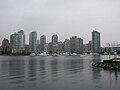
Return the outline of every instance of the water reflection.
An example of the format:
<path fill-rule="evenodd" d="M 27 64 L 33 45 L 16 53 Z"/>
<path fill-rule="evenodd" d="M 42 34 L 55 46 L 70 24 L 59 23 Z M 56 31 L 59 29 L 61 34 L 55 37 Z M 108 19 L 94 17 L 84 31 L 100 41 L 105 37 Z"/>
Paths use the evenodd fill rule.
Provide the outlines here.
<path fill-rule="evenodd" d="M 54 79 L 52 80 L 56 81 L 59 79 L 57 79 L 58 75 L 58 60 L 55 58 L 53 58 L 50 62 L 51 68 L 51 72 L 52 76 Z"/>
<path fill-rule="evenodd" d="M 29 70 L 28 69 L 29 73 L 29 77 L 35 77 L 36 75 L 36 60 L 32 59 L 29 60 L 28 68 Z"/>
<path fill-rule="evenodd" d="M 9 75 L 11 76 L 24 75 L 24 60 L 9 60 Z"/>
<path fill-rule="evenodd" d="M 77 58 L 75 57 L 76 58 L 72 57 L 74 58 L 69 58 L 69 59 L 65 61 L 64 65 L 66 72 L 68 75 L 72 75 L 73 73 L 73 75 L 78 73 L 79 72 L 83 72 L 83 67 L 84 63 L 83 65 L 83 59 L 78 57 Z"/>
<path fill-rule="evenodd" d="M 101 76 L 101 71 L 102 69 L 94 67 L 93 68 L 93 76 L 92 74 L 93 78 L 93 79 L 95 83 L 100 82 Z"/>
<path fill-rule="evenodd" d="M 115 90 L 119 90 L 120 79 L 119 78 L 120 72 L 116 71 L 111 71 L 93 67 L 91 66 L 91 62 L 100 62 L 101 60 L 101 56 L 93 56 L 83 57 L 71 56 L 66 57 L 62 56 L 56 57 L 28 57 L 30 56 L 22 57 L 16 56 L 14 57 L 0 57 L 0 90 L 45 90 L 67 90 L 65 89 L 74 90 L 113 90 L 115 87 Z"/>
<path fill-rule="evenodd" d="M 115 79 L 117 82 L 118 78 L 118 71 L 115 71 Z"/>
<path fill-rule="evenodd" d="M 118 71 L 116 70 L 114 74 L 115 78 L 115 84 L 117 84 L 118 78 Z"/>
<path fill-rule="evenodd" d="M 30 58 L 30 60 L 28 62 L 28 73 L 29 79 L 30 83 L 29 81 L 30 85 L 28 86 L 33 87 L 37 86 L 36 85 L 36 81 L 35 83 L 36 79 L 36 72 L 37 74 L 36 69 L 37 64 L 36 63 L 36 59 L 34 58 Z"/>
<path fill-rule="evenodd" d="M 98 68 L 94 67 L 92 68 L 93 74 L 93 80 L 97 80 L 99 83 L 99 81 L 101 77 L 101 68 Z M 100 62 L 101 60 L 101 56 L 93 56 L 93 62 Z"/>
<path fill-rule="evenodd" d="M 102 60 L 101 55 L 96 55 L 91 57 L 94 63 L 99 62 L 103 61 L 101 60 L 101 58 Z"/>
<path fill-rule="evenodd" d="M 92 71 L 93 81 L 95 85 L 96 90 L 97 89 L 101 89 L 102 88 L 101 77 L 102 77 L 101 73 L 102 69 L 101 68 L 93 67 L 92 66 Z M 93 56 L 93 62 L 100 62 L 101 60 L 101 56 Z"/>
<path fill-rule="evenodd" d="M 70 62 L 70 68 L 71 74 L 74 74 L 80 72 L 78 71 L 82 72 L 83 70 L 83 60 L 82 59 L 74 60 L 76 59 L 71 59 Z"/>
<path fill-rule="evenodd" d="M 24 77 L 25 79 L 24 72 L 24 63 L 25 65 L 24 60 L 20 60 L 12 59 L 14 60 L 9 60 L 9 75 L 10 83 L 13 84 L 20 84 L 24 82 Z"/>
<path fill-rule="evenodd" d="M 43 57 L 40 61 L 40 74 L 43 79 L 45 78 L 46 71 L 45 70 L 45 59 Z"/>
<path fill-rule="evenodd" d="M 116 70 L 111 70 L 106 72 L 110 73 L 109 74 L 110 85 L 110 87 L 115 80 L 115 84 L 117 84 L 119 79 L 118 80 L 118 76 L 119 72 Z M 113 80 L 113 78 L 114 78 L 114 79 Z"/>
<path fill-rule="evenodd" d="M 10 74 L 9 73 L 8 70 L 9 72 L 9 64 L 8 60 L 2 60 L 0 63 L 1 63 L 0 67 L 1 65 L 0 70 L 0 74 L 1 78 L 5 77 Z"/>

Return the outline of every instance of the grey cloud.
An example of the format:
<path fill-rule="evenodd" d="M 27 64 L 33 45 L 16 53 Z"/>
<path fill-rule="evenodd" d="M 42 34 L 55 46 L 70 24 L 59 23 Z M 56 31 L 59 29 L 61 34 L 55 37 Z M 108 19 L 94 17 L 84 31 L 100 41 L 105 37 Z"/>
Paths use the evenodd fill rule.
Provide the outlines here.
<path fill-rule="evenodd" d="M 4 37 L 9 38 L 10 34 L 21 29 L 25 30 L 26 34 L 26 41 L 28 41 L 28 35 L 31 31 L 35 30 L 38 32 L 38 36 L 42 35 L 43 34 L 47 35 L 48 41 L 50 41 L 51 37 L 52 34 L 56 33 L 59 35 L 59 39 L 63 41 L 65 38 L 69 38 L 72 35 L 76 35 L 84 39 L 84 42 L 88 42 L 91 38 L 91 32 L 94 28 L 101 32 L 102 40 L 102 45 L 106 45 L 106 42 L 118 41 L 119 43 L 120 24 L 119 26 L 120 20 L 120 9 L 119 11 L 120 5 L 120 1 L 118 0 L 0 0 L 0 32 L 1 30 L 0 37 L 0 43 Z"/>

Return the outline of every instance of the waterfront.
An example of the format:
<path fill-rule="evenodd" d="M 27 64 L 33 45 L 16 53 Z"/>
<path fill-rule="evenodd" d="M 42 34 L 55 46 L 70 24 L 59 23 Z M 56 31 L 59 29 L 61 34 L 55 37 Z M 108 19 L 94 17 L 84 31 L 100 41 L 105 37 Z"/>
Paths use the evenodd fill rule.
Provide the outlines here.
<path fill-rule="evenodd" d="M 91 63 L 94 62 L 98 62 L 104 59 L 108 59 L 108 56 L 93 56 L 88 55 L 84 56 L 53 56 L 45 56 L 47 57 L 37 56 L 33 57 L 27 56 L 0 56 L 0 90 L 89 90 L 119 90 L 120 86 L 119 87 L 120 81 L 120 72 L 113 71 L 100 69 L 101 68 L 92 67 Z"/>

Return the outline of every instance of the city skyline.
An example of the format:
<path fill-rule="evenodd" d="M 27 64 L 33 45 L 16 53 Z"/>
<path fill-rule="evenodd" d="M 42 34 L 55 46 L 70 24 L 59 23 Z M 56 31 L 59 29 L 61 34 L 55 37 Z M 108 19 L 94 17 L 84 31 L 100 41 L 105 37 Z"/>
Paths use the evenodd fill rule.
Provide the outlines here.
<path fill-rule="evenodd" d="M 120 6 L 120 1 L 118 0 L 89 0 L 68 0 L 44 0 L 30 0 L 32 1 L 24 0 L 17 1 L 15 0 L 1 0 L 0 3 L 0 29 L 1 33 L 0 34 L 0 41 L 1 43 L 4 38 L 9 38 L 10 34 L 19 30 L 23 30 L 27 33 L 24 34 L 28 37 L 26 37 L 26 41 L 28 41 L 29 40 L 28 33 L 34 30 L 38 32 L 38 36 L 45 35 L 47 36 L 47 42 L 50 41 L 50 37 L 54 34 L 58 34 L 60 38 L 58 40 L 62 41 L 68 37 L 73 36 L 78 36 L 84 39 L 84 43 L 89 42 L 91 34 L 90 32 L 93 30 L 97 30 L 97 31 L 101 32 L 102 47 L 103 46 L 104 46 L 109 42 L 119 42 L 119 38 L 120 28 L 119 24 L 120 22 L 120 14 L 119 10 Z M 111 39 L 109 34 L 111 34 Z"/>
<path fill-rule="evenodd" d="M 25 41 L 26 41 L 25 37 L 25 32 L 22 30 L 17 31 L 19 32 L 15 32 L 10 35 L 10 40 L 6 38 L 3 39 L 2 44 L 0 48 L 0 53 L 5 54 L 10 54 L 8 53 L 15 54 L 20 54 L 24 55 L 27 54 L 27 55 L 33 52 L 38 53 L 56 54 L 83 54 L 88 53 L 88 54 L 92 53 L 96 53 L 103 54 L 108 52 L 108 46 L 103 47 L 102 45 L 101 47 L 101 33 L 98 31 L 93 30 L 91 33 L 91 38 L 93 39 L 88 41 L 90 42 L 84 43 L 83 44 L 84 39 L 80 37 L 76 36 L 70 36 L 70 37 L 65 39 L 62 41 L 59 40 L 59 35 L 55 34 L 52 35 L 49 42 L 46 42 L 46 35 L 45 35 L 38 36 L 36 30 L 29 33 L 29 44 L 26 44 Z M 112 48 L 111 53 L 116 49 L 119 54 L 119 49 L 120 45 L 116 43 L 108 43 L 111 47 Z M 37 39 L 37 35 L 39 38 L 40 39 Z"/>
<path fill-rule="evenodd" d="M 61 37 L 57 34 L 56 33 L 51 35 L 52 36 L 48 37 L 44 34 L 43 34 L 39 36 L 39 33 L 38 32 L 34 30 L 32 31 L 27 33 L 28 35 L 26 37 L 26 33 L 25 31 L 21 29 L 22 30 L 17 30 L 16 32 L 12 32 L 9 36 L 8 38 L 4 37 L 0 43 L 2 44 L 2 42 L 4 38 L 8 39 L 10 42 L 10 37 L 11 35 L 19 33 L 19 31 L 24 31 L 25 37 L 25 44 L 29 44 L 29 40 L 30 34 L 32 32 L 36 32 L 37 34 L 37 40 L 40 40 L 41 37 L 45 36 L 46 41 L 45 42 L 47 43 L 52 42 L 53 38 L 52 40 L 52 37 L 57 35 L 57 41 L 54 42 L 62 41 L 62 42 L 66 39 L 70 39 L 71 37 L 72 36 L 76 36 L 80 38 L 82 38 L 78 35 L 74 35 L 68 36 L 70 37 L 63 38 L 63 40 L 60 40 Z M 88 40 L 88 42 L 85 42 L 83 43 L 87 43 L 91 40 L 92 40 L 92 37 L 91 36 L 93 35 L 91 34 L 90 38 L 91 38 L 91 39 Z M 50 41 L 47 40 L 48 38 L 49 40 Z M 28 39 L 27 40 L 27 38 L 28 38 Z"/>
<path fill-rule="evenodd" d="M 29 44 L 25 44 L 26 39 L 24 38 L 26 37 L 24 33 L 26 33 L 22 30 L 21 30 L 17 32 L 14 32 L 14 33 L 10 35 L 10 39 L 11 40 L 5 39 L 2 41 L 1 52 L 1 53 L 5 54 L 9 54 L 7 53 L 11 52 L 11 54 L 28 54 L 33 52 L 36 53 L 42 53 L 46 52 L 48 54 L 61 54 L 65 53 L 72 54 L 83 54 L 84 51 L 83 46 L 84 46 L 83 43 L 83 39 L 79 37 L 75 36 L 72 36 L 68 39 L 63 40 L 65 41 L 60 41 L 58 40 L 59 36 L 57 34 L 53 34 L 51 37 L 51 41 L 46 43 L 46 37 L 47 36 L 43 35 L 39 37 L 41 38 L 37 39 L 37 32 L 35 31 L 30 32 L 29 35 Z M 88 50 L 89 52 L 89 53 L 93 50 L 90 50 L 92 49 Z M 93 40 L 95 38 L 94 36 Z M 10 41 L 10 44 L 9 42 Z"/>
<path fill-rule="evenodd" d="M 27 33 L 28 36 L 26 36 L 26 32 L 25 31 L 21 29 L 22 30 L 18 30 L 15 32 L 10 33 L 9 37 L 8 38 L 4 37 L 3 38 L 1 42 L 0 43 L 1 46 L 2 44 L 3 39 L 8 39 L 10 41 L 12 33 L 13 34 L 17 34 L 21 31 L 23 31 L 25 36 L 24 39 L 25 37 L 25 43 L 26 45 L 29 44 L 29 34 L 32 32 L 36 32 L 37 34 L 37 40 L 41 41 L 40 40 L 40 38 L 43 36 L 45 36 L 45 42 L 47 43 L 52 42 L 52 36 L 57 35 L 58 35 L 57 39 L 58 37 L 58 41 L 60 41 L 64 42 L 66 38 L 67 39 L 70 39 L 71 37 L 72 36 L 76 36 L 83 39 L 83 41 L 84 39 L 83 44 L 85 44 L 89 43 L 92 39 L 92 32 L 95 31 L 100 33 L 102 33 L 98 30 L 93 29 L 90 33 L 90 40 L 89 38 L 86 42 L 85 39 L 81 37 L 78 35 L 74 35 L 68 36 L 70 37 L 63 38 L 63 40 L 61 40 L 61 37 L 57 34 L 56 33 L 51 35 L 50 37 L 46 36 L 46 34 L 42 34 L 42 36 L 40 33 L 40 37 L 38 32 L 34 30 L 30 32 Z M 106 42 L 103 46 L 103 41 L 102 43 L 103 39 L 102 41 L 102 35 L 100 35 L 100 40 L 101 44 L 100 42 L 101 47 L 104 47 L 108 46 L 109 43 L 111 46 L 120 46 L 120 42 L 116 41 L 113 41 L 109 42 L 111 41 Z M 39 43 L 40 43 L 40 42 L 39 41 Z"/>
<path fill-rule="evenodd" d="M 73 35 L 71 34 L 72 35 L 67 37 L 67 35 L 63 37 L 63 36 L 60 37 L 60 35 L 56 33 L 53 33 L 53 34 L 47 36 L 47 33 L 46 34 L 44 33 L 44 34 L 41 34 L 37 32 L 37 30 L 33 30 L 33 31 L 36 31 L 38 35 L 37 35 L 37 40 L 39 40 L 40 36 L 45 35 L 46 36 L 46 42 L 48 43 L 49 42 L 51 41 L 51 36 L 56 34 L 59 35 L 59 37 L 58 38 L 59 41 L 64 41 L 65 39 L 69 39 L 71 36 L 84 37 L 85 36 L 88 35 L 89 37 L 87 40 L 83 38 L 84 39 L 84 42 L 83 42 L 84 44 L 88 43 L 89 41 L 92 40 L 92 38 L 91 35 L 93 35 L 91 33 L 94 30 L 97 31 L 101 33 L 100 30 L 97 29 L 90 30 L 89 34 L 88 33 L 87 34 L 82 36 L 82 35 L 81 36 L 79 34 L 73 34 Z M 119 40 L 117 41 L 117 40 L 113 40 L 113 41 L 111 40 L 111 41 L 109 40 L 109 41 L 105 41 L 103 40 L 103 37 L 102 37 L 103 35 L 101 35 L 101 47 L 105 47 L 108 46 L 108 43 L 110 43 L 111 45 L 117 45 L 117 44 L 120 44 L 120 41 Z M 29 33 L 32 32 L 32 30 L 30 32 L 27 33 L 24 31 L 25 32 L 25 36 L 27 36 L 27 37 L 25 37 L 26 40 L 25 40 L 25 44 L 29 44 Z M 0 45 L 2 45 L 2 41 L 4 38 L 7 38 L 8 40 L 10 40 L 9 36 L 6 37 L 2 37 L 1 40 L 0 40 L 1 42 L 0 42 Z M 19 30 L 15 30 L 15 32 L 14 33 L 16 33 L 17 31 L 19 31 Z M 20 30 L 23 30 L 23 29 L 20 29 Z M 8 34 L 11 35 L 11 34 Z M 13 32 L 12 33 L 13 33 Z M 49 36 L 49 37 L 48 37 Z M 103 42 L 104 41 L 104 42 Z"/>

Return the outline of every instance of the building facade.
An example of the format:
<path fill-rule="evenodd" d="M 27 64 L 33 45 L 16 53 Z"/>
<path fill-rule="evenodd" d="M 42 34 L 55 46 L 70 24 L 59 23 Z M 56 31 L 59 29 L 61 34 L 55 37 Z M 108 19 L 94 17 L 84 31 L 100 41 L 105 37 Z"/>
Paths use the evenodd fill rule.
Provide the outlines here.
<path fill-rule="evenodd" d="M 36 49 L 39 53 L 40 49 L 40 41 L 38 39 L 36 45 Z"/>
<path fill-rule="evenodd" d="M 58 35 L 56 34 L 52 36 L 52 44 L 58 44 Z"/>
<path fill-rule="evenodd" d="M 53 52 L 53 46 L 52 42 L 49 42 L 48 45 L 48 54 L 52 54 Z"/>
<path fill-rule="evenodd" d="M 18 43 L 19 45 L 18 40 L 18 34 L 16 33 L 12 34 L 10 36 L 10 43 L 11 49 L 18 49 L 19 47 Z"/>
<path fill-rule="evenodd" d="M 58 35 L 56 34 L 55 33 L 52 37 L 52 43 L 51 41 L 52 48 L 51 46 L 52 50 L 52 54 L 57 53 L 58 53 L 59 49 L 58 46 L 59 48 L 58 41 Z"/>
<path fill-rule="evenodd" d="M 71 50 L 71 54 L 75 53 L 78 54 L 82 54 L 83 52 L 83 39 L 79 38 L 76 37 L 78 36 L 74 36 L 70 38 L 70 44 Z"/>
<path fill-rule="evenodd" d="M 58 41 L 58 53 L 61 53 L 63 50 L 63 44 L 61 40 L 59 43 Z"/>
<path fill-rule="evenodd" d="M 92 41 L 93 40 L 89 41 L 89 43 L 84 44 L 83 48 L 83 52 L 86 53 L 91 53 L 92 51 Z"/>
<path fill-rule="evenodd" d="M 45 52 L 45 48 L 46 40 L 46 36 L 44 35 L 43 34 L 40 38 L 40 52 Z"/>
<path fill-rule="evenodd" d="M 20 30 L 18 33 L 18 44 L 19 42 L 18 47 L 20 49 L 25 49 L 25 34 L 23 30 Z"/>
<path fill-rule="evenodd" d="M 93 40 L 89 41 L 89 51 L 91 54 L 92 50 L 92 41 Z"/>
<path fill-rule="evenodd" d="M 25 35 L 23 30 L 20 30 L 20 31 L 16 33 L 15 31 L 15 33 L 10 35 L 10 43 L 11 49 L 25 49 Z"/>
<path fill-rule="evenodd" d="M 44 53 L 45 51 L 48 55 L 49 53 L 49 44 L 47 42 L 44 46 Z"/>
<path fill-rule="evenodd" d="M 72 36 L 70 39 L 70 44 L 71 50 L 71 54 L 76 53 L 76 44 L 77 36 Z"/>
<path fill-rule="evenodd" d="M 34 31 L 30 33 L 29 36 L 29 42 L 30 52 L 36 52 L 37 50 L 37 45 L 36 47 L 37 41 L 37 33 L 38 32 Z"/>
<path fill-rule="evenodd" d="M 63 47 L 65 53 L 66 51 L 69 55 L 71 53 L 70 42 L 70 40 L 69 39 L 65 39 L 64 44 L 63 42 Z"/>
<path fill-rule="evenodd" d="M 95 53 L 100 53 L 101 47 L 100 36 L 100 32 L 96 31 L 93 31 L 92 34 L 92 52 Z"/>
<path fill-rule="evenodd" d="M 2 53 L 3 54 L 10 54 L 11 52 L 11 50 L 9 40 L 4 38 L 4 40 L 2 42 L 2 47 L 1 45 Z"/>

